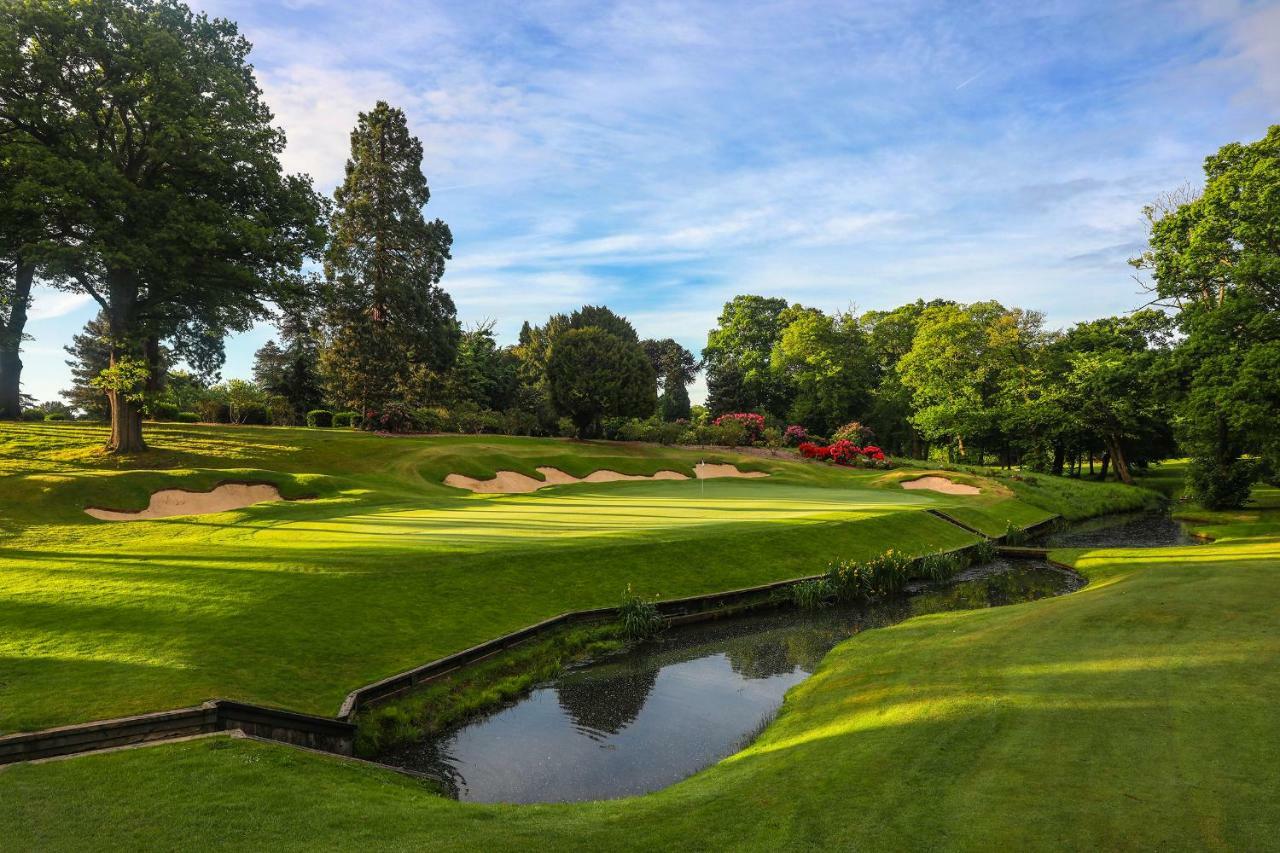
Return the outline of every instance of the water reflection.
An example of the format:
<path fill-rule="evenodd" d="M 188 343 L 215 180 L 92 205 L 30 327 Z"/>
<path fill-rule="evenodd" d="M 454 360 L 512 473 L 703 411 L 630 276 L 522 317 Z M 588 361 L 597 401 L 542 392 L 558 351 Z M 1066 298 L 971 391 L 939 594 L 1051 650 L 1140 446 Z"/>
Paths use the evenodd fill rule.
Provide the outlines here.
<path fill-rule="evenodd" d="M 831 607 L 816 611 L 775 611 L 679 628 L 640 649 L 568 672 L 510 706 L 446 734 L 379 758 L 383 761 L 436 775 L 459 799 L 488 802 L 534 802 L 603 799 L 648 792 L 671 784 L 740 749 L 776 712 L 787 690 L 810 675 L 833 646 L 863 629 L 890 624 L 916 614 L 966 608 L 989 607 L 1061 593 L 1080 584 L 1078 576 L 1043 563 L 996 561 L 964 575 L 948 587 L 868 608 Z"/>
<path fill-rule="evenodd" d="M 1033 544 L 1043 547 L 1160 547 L 1195 544 L 1200 541 L 1189 535 L 1183 525 L 1175 520 L 1167 512 L 1142 512 L 1111 515 L 1076 523 L 1038 538 Z"/>

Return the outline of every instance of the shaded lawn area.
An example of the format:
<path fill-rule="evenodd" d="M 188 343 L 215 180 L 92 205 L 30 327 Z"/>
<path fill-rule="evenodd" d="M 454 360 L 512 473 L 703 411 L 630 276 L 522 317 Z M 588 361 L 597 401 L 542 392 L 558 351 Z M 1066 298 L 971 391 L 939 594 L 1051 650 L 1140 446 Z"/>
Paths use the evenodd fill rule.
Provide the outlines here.
<path fill-rule="evenodd" d="M 834 649 L 814 676 L 790 692 L 779 719 L 748 749 L 670 789 L 640 798 L 600 803 L 511 807 L 453 803 L 403 777 L 273 745 L 217 739 L 0 770 L 0 817 L 19 848 L 176 847 L 197 839 L 206 848 L 379 849 L 798 849 L 1269 849 L 1280 835 L 1280 717 L 1274 711 L 1280 699 L 1280 512 L 1260 508 L 1240 527 L 1218 521 L 1218 544 L 1167 549 L 1058 552 L 1090 577 L 1090 586 L 1069 596 L 995 609 L 929 615 L 860 635 Z"/>

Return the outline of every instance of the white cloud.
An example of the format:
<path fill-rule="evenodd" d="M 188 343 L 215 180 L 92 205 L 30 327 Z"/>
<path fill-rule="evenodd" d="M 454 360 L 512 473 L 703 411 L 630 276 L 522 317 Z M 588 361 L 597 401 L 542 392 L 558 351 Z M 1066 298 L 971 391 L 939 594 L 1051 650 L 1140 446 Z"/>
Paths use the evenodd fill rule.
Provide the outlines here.
<path fill-rule="evenodd" d="M 91 297 L 85 294 L 63 291 L 45 286 L 37 286 L 33 288 L 31 306 L 28 316 L 29 321 L 40 321 L 54 319 L 73 312 L 91 303 Z"/>

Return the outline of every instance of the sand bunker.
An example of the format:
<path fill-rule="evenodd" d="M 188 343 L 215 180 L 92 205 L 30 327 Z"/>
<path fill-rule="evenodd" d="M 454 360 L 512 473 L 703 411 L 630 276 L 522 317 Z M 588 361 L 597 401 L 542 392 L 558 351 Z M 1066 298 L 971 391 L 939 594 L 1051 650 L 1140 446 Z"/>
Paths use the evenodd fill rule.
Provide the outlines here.
<path fill-rule="evenodd" d="M 114 521 L 128 521 L 225 512 L 263 502 L 282 500 L 281 496 L 276 486 L 267 484 L 222 484 L 208 492 L 195 492 L 176 489 L 161 490 L 153 494 L 146 509 L 135 512 L 109 510 L 90 507 L 85 509 L 86 513 L 98 519 Z"/>
<path fill-rule="evenodd" d="M 974 495 L 982 493 L 979 488 L 969 485 L 956 483 L 947 478 L 936 476 L 927 476 L 916 479 L 902 482 L 901 486 L 905 489 L 915 490 L 919 489 L 936 491 L 942 493 L 956 495 Z"/>
<path fill-rule="evenodd" d="M 545 487 L 581 483 L 598 483 L 623 481 L 678 480 L 689 480 L 685 474 L 670 470 L 662 470 L 652 475 L 628 475 L 610 470 L 597 470 L 581 479 L 554 467 L 541 466 L 535 469 L 546 478 L 541 480 L 512 471 L 499 471 L 493 479 L 481 480 L 458 474 L 450 474 L 444 479 L 445 484 L 457 488 L 467 489 L 477 493 L 502 494 L 529 493 Z M 730 477 L 747 478 L 767 477 L 767 472 L 742 472 L 733 464 L 701 463 L 695 467 L 695 476 L 699 479 Z"/>

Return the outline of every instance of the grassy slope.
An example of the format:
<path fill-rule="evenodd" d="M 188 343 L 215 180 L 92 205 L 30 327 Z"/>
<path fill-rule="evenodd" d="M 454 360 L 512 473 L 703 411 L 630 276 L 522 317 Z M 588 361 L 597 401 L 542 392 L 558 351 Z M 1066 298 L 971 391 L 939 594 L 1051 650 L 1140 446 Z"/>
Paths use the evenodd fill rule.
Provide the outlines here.
<path fill-rule="evenodd" d="M 643 798 L 592 804 L 521 807 L 463 805 L 439 799 L 403 777 L 277 746 L 219 739 L 0 770 L 0 820 L 17 848 L 187 847 L 196 838 L 202 848 L 531 849 L 797 848 L 890 849 L 1273 849 L 1280 834 L 1280 719 L 1274 712 L 1280 693 L 1280 491 L 1261 490 L 1262 507 L 1228 515 L 1199 513 L 1220 540 L 1212 545 L 1170 549 L 1059 552 L 1090 577 L 1090 586 L 1070 596 L 999 609 L 930 615 L 856 637 L 833 650 L 815 676 L 791 692 L 780 717 L 751 748 L 672 788 Z"/>
<path fill-rule="evenodd" d="M 0 425 L 0 732 L 173 707 L 220 695 L 330 714 L 353 687 L 566 610 L 615 603 L 626 585 L 667 598 L 819 572 L 835 557 L 866 557 L 892 546 L 917 553 L 956 547 L 973 538 L 919 509 L 958 503 L 940 496 L 876 487 L 881 473 L 646 446 L 485 437 L 391 439 L 343 431 L 172 426 L 150 428 L 151 454 L 122 462 L 101 455 L 102 428 L 70 425 Z M 638 474 L 668 468 L 689 472 L 702 457 L 773 472 L 769 479 L 576 485 L 527 496 L 476 496 L 439 485 L 449 471 L 481 476 L 550 464 L 581 476 L 602 467 Z M 157 487 L 208 488 L 224 478 L 278 482 L 287 497 L 317 496 L 312 502 L 270 504 L 221 515 L 118 524 L 92 520 L 82 507 L 141 508 Z"/>

